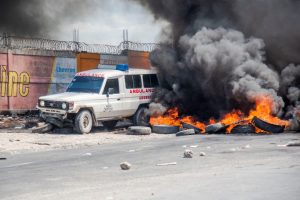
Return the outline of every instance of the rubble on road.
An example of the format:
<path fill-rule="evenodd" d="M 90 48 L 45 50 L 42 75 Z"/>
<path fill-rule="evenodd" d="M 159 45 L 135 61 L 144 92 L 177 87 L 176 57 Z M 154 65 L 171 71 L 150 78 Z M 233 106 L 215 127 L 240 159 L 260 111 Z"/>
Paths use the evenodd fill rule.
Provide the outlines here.
<path fill-rule="evenodd" d="M 53 125 L 49 123 L 43 123 L 45 124 L 40 123 L 40 126 L 36 126 L 31 129 L 31 132 L 34 133 L 45 133 L 49 132 L 53 129 Z"/>
<path fill-rule="evenodd" d="M 121 169 L 124 170 L 129 170 L 131 168 L 131 164 L 127 162 L 122 162 L 120 165 Z"/>
<path fill-rule="evenodd" d="M 27 129 L 39 125 L 37 124 L 41 122 L 38 116 L 36 115 L 0 115 L 0 129 Z"/>
<path fill-rule="evenodd" d="M 193 156 L 193 151 L 188 149 L 187 148 L 184 152 L 184 158 L 192 158 Z"/>

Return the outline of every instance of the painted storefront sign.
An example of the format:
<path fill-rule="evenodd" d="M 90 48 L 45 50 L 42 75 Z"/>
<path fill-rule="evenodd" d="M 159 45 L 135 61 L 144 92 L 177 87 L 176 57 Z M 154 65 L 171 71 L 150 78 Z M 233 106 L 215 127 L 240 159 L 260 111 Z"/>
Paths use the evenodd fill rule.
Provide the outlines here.
<path fill-rule="evenodd" d="M 35 109 L 36 104 L 39 97 L 45 95 L 52 94 L 65 91 L 66 88 L 76 73 L 76 58 L 65 58 L 46 56 L 40 56 L 20 55 L 9 53 L 0 53 L 0 111 L 7 110 L 30 110 Z"/>

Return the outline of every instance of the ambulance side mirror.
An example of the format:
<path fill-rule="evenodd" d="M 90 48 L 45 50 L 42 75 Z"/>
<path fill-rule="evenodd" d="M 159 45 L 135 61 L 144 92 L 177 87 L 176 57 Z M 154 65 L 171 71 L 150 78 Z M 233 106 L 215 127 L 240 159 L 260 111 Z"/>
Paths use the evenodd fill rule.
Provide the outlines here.
<path fill-rule="evenodd" d="M 110 94 L 114 94 L 114 88 L 109 88 L 106 95 L 108 98 Z"/>

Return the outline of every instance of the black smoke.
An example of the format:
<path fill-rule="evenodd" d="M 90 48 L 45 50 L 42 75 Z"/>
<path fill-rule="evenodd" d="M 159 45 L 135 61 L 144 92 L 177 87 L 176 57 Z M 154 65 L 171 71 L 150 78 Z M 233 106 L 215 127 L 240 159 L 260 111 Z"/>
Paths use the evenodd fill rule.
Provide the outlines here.
<path fill-rule="evenodd" d="M 38 37 L 47 37 L 52 35 L 60 29 L 61 27 L 70 23 L 82 20 L 94 11 L 98 5 L 96 0 L 88 0 L 84 1 L 78 0 L 62 0 L 64 1 L 56 0 L 2 0 L 0 3 L 0 33 L 7 33 L 11 35 L 25 36 Z"/>
<path fill-rule="evenodd" d="M 152 53 L 151 58 L 152 63 L 159 68 L 163 81 L 163 85 L 169 92 L 160 92 L 154 99 L 170 106 L 178 105 L 187 114 L 196 114 L 206 119 L 212 116 L 216 117 L 235 108 L 247 111 L 260 96 L 267 96 L 273 99 L 274 103 L 272 110 L 274 115 L 280 116 L 299 106 L 299 83 L 300 76 L 298 72 L 300 67 L 300 1 L 295 0 L 176 0 L 133 0 L 143 5 L 151 11 L 156 19 L 170 22 L 164 33 L 169 33 L 162 42 L 166 44 Z M 167 97 L 163 94 L 167 93 Z"/>

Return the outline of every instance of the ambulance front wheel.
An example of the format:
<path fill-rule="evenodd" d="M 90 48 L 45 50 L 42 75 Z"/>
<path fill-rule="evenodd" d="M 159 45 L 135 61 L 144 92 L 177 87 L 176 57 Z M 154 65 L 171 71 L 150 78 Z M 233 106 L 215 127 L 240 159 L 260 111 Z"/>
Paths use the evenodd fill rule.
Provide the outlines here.
<path fill-rule="evenodd" d="M 138 109 L 133 117 L 133 122 L 135 126 L 149 126 L 150 116 L 149 116 L 147 111 L 149 110 L 146 107 L 142 106 L 138 108 Z"/>

